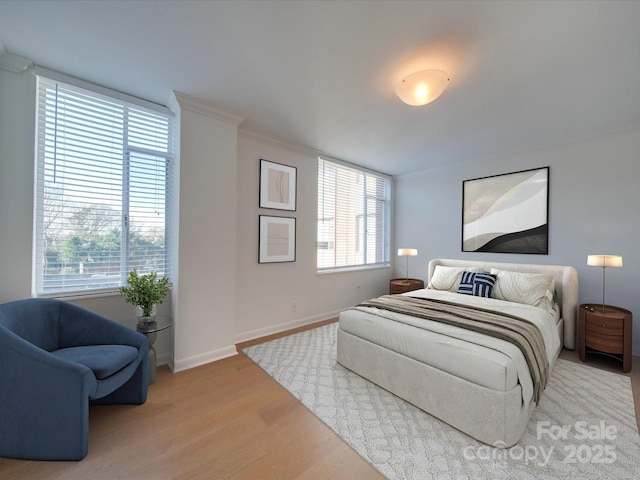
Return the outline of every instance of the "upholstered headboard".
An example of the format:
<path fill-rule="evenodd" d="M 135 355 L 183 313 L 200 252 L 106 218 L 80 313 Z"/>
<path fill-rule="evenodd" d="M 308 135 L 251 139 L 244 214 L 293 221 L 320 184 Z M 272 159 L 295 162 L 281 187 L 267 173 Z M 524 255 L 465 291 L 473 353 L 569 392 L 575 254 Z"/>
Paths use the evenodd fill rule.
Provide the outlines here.
<path fill-rule="evenodd" d="M 429 262 L 428 269 L 428 281 L 430 281 L 437 265 L 456 267 L 479 267 L 489 271 L 492 267 L 502 270 L 529 273 L 552 275 L 555 281 L 556 300 L 560 306 L 563 329 L 562 341 L 564 346 L 569 349 L 575 349 L 576 341 L 578 306 L 578 276 L 575 268 L 568 266 L 540 265 L 536 264 L 522 264 L 476 261 L 452 259 L 434 259 Z"/>

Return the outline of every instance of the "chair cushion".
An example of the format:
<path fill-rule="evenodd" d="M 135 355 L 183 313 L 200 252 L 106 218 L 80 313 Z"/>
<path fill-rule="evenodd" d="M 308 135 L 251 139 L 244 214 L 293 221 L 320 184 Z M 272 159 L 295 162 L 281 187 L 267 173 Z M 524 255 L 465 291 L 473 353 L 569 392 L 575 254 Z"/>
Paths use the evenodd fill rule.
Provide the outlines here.
<path fill-rule="evenodd" d="M 138 351 L 135 347 L 124 345 L 90 345 L 65 348 L 52 351 L 52 354 L 69 361 L 81 364 L 91 369 L 99 381 L 112 375 L 120 370 L 136 359 Z"/>

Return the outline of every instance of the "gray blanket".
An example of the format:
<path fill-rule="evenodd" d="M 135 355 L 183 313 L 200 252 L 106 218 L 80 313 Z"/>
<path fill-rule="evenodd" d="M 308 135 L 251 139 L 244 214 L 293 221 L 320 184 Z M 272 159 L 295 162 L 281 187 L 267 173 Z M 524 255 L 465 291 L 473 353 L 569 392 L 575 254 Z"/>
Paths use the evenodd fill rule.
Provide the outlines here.
<path fill-rule="evenodd" d="M 533 381 L 534 389 L 533 400 L 537 403 L 547 383 L 550 371 L 543 337 L 537 326 L 528 320 L 512 315 L 496 311 L 440 300 L 417 298 L 401 295 L 386 295 L 363 302 L 359 306 L 377 308 L 456 326 L 508 341 L 518 347 L 524 355 Z"/>

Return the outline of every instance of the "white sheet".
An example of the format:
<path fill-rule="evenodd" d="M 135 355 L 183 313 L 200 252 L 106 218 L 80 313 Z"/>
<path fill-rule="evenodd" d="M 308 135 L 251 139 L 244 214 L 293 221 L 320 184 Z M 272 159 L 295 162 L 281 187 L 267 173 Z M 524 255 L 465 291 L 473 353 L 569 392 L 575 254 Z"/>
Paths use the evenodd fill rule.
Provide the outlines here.
<path fill-rule="evenodd" d="M 509 391 L 519 383 L 522 387 L 524 404 L 527 408 L 533 396 L 533 385 L 525 359 L 521 351 L 509 342 L 453 326 L 370 307 L 359 307 L 340 313 L 340 328 L 347 332 L 477 384 L 499 391 Z M 486 308 L 493 308 L 528 319 L 539 327 L 545 342 L 547 357 L 552 366 L 561 348 L 554 316 L 540 308 L 493 299 L 462 295 L 450 292 L 424 289 L 403 294 L 417 297 L 441 299 L 456 302 L 465 302 L 471 305 Z M 404 321 L 397 321 L 401 316 Z"/>

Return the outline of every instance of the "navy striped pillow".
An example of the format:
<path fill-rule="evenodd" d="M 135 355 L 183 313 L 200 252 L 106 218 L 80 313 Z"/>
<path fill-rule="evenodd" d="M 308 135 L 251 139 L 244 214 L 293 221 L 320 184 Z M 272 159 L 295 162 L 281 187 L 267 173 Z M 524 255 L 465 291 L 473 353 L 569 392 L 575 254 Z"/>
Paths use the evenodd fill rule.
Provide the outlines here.
<path fill-rule="evenodd" d="M 464 271 L 462 274 L 460 284 L 458 289 L 458 293 L 483 297 L 490 298 L 496 281 L 497 275 L 486 273 L 480 273 Z"/>

